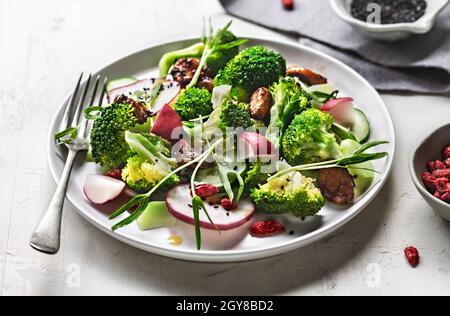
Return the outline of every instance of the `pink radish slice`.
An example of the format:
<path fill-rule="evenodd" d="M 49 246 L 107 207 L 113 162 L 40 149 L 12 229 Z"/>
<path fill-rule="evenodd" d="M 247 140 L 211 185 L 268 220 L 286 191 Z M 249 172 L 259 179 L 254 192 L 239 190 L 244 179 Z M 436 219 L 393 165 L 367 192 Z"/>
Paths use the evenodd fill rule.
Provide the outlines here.
<path fill-rule="evenodd" d="M 175 140 L 172 137 L 176 129 L 179 129 L 180 132 L 182 132 L 182 121 L 180 117 L 176 111 L 168 104 L 165 104 L 161 110 L 152 128 L 151 132 L 156 135 L 160 136 L 165 139 L 171 142 Z"/>
<path fill-rule="evenodd" d="M 335 122 L 341 125 L 346 126 L 353 123 L 355 117 L 354 113 L 353 98 L 337 98 L 327 102 L 320 110 L 327 112 L 333 116 Z"/>
<path fill-rule="evenodd" d="M 125 183 L 121 181 L 107 176 L 99 175 L 88 175 L 83 189 L 85 194 L 89 201 L 95 204 L 101 205 L 113 200 L 117 198 L 123 191 L 125 187 Z"/>
<path fill-rule="evenodd" d="M 231 211 L 227 211 L 219 205 L 220 206 L 212 206 L 206 203 L 205 204 L 207 211 L 213 222 L 219 230 L 229 230 L 237 228 L 247 223 L 253 215 L 255 211 L 254 205 L 248 200 L 242 200 L 239 204 L 238 209 Z M 180 185 L 169 191 L 166 200 L 169 211 L 174 217 L 186 223 L 193 225 L 195 222 L 193 212 L 191 205 L 192 201 L 191 191 L 189 185 Z M 216 230 L 216 227 L 210 223 L 204 211 L 200 209 L 200 227 L 211 230 Z"/>
<path fill-rule="evenodd" d="M 277 157 L 278 155 L 277 151 L 273 145 L 270 141 L 268 141 L 266 137 L 256 132 L 245 132 L 240 135 L 239 148 L 239 156 L 246 159 L 250 158 L 261 157 L 270 157 L 272 156 Z"/>
<path fill-rule="evenodd" d="M 155 85 L 155 84 L 159 79 L 144 79 L 146 80 L 141 80 L 131 84 L 116 88 L 112 90 L 108 93 L 108 101 L 112 103 L 117 96 L 125 95 L 129 97 L 132 97 L 135 92 L 138 91 L 144 91 L 147 89 L 152 89 Z"/>
<path fill-rule="evenodd" d="M 158 96 L 151 107 L 149 104 L 149 109 L 152 113 L 156 114 L 162 109 L 164 105 L 173 101 L 177 97 L 181 90 L 179 85 L 176 81 L 172 81 L 160 79 L 153 78 L 139 81 L 135 83 L 114 89 L 109 92 L 108 97 L 108 102 L 113 102 L 116 97 L 119 96 L 124 95 L 134 100 L 144 102 L 148 104 L 151 93 L 156 84 L 161 83 L 162 85 L 159 92 Z M 137 97 L 141 95 L 141 98 Z"/>

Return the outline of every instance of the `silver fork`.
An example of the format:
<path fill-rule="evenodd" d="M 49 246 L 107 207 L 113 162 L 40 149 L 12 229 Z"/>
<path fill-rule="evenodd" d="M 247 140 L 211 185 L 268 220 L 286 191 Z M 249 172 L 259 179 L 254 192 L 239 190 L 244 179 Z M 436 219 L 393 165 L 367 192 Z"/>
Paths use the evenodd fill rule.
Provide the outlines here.
<path fill-rule="evenodd" d="M 39 251 L 50 254 L 56 254 L 60 248 L 61 221 L 65 197 L 73 165 L 78 153 L 89 149 L 89 141 L 87 137 L 87 132 L 88 122 L 81 113 L 85 105 L 94 105 L 95 99 L 99 97 L 98 105 L 101 107 L 105 91 L 106 79 L 105 79 L 101 90 L 98 97 L 98 91 L 101 77 L 97 76 L 93 88 L 91 89 L 92 76 L 90 74 L 87 80 L 81 97 L 78 96 L 81 86 L 83 74 L 81 74 L 73 94 L 65 110 L 61 123 L 61 129 L 78 126 L 78 137 L 69 144 L 66 144 L 68 151 L 64 168 L 56 189 L 48 208 L 44 216 L 31 237 L 30 244 L 33 248 Z M 90 102 L 86 103 L 89 92 L 91 90 Z M 61 153 L 60 148 L 56 149 Z M 72 121 L 70 120 L 73 113 Z"/>

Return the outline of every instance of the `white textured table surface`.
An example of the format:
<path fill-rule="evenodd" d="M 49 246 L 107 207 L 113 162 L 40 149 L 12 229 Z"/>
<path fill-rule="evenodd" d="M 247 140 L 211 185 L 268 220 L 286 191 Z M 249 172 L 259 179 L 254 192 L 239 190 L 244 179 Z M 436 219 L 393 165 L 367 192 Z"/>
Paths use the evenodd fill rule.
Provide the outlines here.
<path fill-rule="evenodd" d="M 409 176 L 407 163 L 413 145 L 431 129 L 448 122 L 450 114 L 450 97 L 400 95 L 382 95 L 394 118 L 398 136 L 398 152 L 392 176 L 379 197 L 356 219 L 325 240 L 285 255 L 261 261 L 232 264 L 205 264 L 182 262 L 153 255 L 131 248 L 105 235 L 86 222 L 70 206 L 65 209 L 63 225 L 63 248 L 57 256 L 48 256 L 36 252 L 27 245 L 30 235 L 46 208 L 55 186 L 47 168 L 45 150 L 47 131 L 52 115 L 60 101 L 72 87 L 80 70 L 92 71 L 114 59 L 164 40 L 201 33 L 201 16 L 211 15 L 218 26 L 229 19 L 215 0 L 182 0 L 138 1 L 108 0 L 91 1 L 71 0 L 66 1 L 46 0 L 38 1 L 0 0 L 0 126 L 2 133 L 0 144 L 0 188 L 2 204 L 0 208 L 0 295 L 137 295 L 230 294 L 333 295 L 450 294 L 450 225 L 434 215 L 415 190 Z M 235 19 L 234 29 L 240 35 L 260 35 L 275 39 L 282 36 Z M 404 247 L 411 244 L 419 247 L 423 257 L 420 267 L 414 270 L 407 265 L 402 253 Z"/>

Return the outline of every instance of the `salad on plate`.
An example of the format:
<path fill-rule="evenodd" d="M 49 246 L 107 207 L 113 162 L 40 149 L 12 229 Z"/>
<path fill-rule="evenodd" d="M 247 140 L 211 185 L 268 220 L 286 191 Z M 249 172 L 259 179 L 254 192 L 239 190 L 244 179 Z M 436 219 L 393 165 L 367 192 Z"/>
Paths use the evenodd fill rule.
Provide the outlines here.
<path fill-rule="evenodd" d="M 132 77 L 113 79 L 106 86 L 108 104 L 101 107 L 92 106 L 85 110 L 85 116 L 92 122 L 88 162 L 99 164 L 101 172 L 87 176 L 83 190 L 87 200 L 96 205 L 102 205 L 126 196 L 127 201 L 110 215 L 112 230 L 117 230 L 134 223 L 143 231 L 175 226 L 179 221 L 192 226 L 198 250 L 202 245 L 202 232 L 209 231 L 223 232 L 245 227 L 252 238 L 265 238 L 288 233 L 281 222 L 274 220 L 274 216 L 288 216 L 301 221 L 320 212 L 327 202 L 349 207 L 372 186 L 376 172 L 371 161 L 386 158 L 387 152 L 376 152 L 373 148 L 387 142 L 370 140 L 370 122 L 365 113 L 356 107 L 352 98 L 340 96 L 337 88 L 322 75 L 299 65 L 287 65 L 286 59 L 279 53 L 263 46 L 248 47 L 247 40 L 237 38 L 230 30 L 230 23 L 216 32 L 209 26 L 200 42 L 180 50 L 167 52 L 160 58 L 158 78 L 137 79 Z M 58 134 L 57 142 L 70 142 L 74 132 Z M 258 213 L 263 220 L 251 221 Z"/>

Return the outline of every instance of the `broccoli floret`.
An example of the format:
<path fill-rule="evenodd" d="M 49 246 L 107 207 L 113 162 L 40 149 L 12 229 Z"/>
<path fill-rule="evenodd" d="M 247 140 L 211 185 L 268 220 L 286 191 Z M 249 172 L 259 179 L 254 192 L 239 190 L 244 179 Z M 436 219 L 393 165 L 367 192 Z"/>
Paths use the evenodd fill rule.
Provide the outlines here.
<path fill-rule="evenodd" d="M 150 190 L 164 178 L 168 173 L 167 167 L 159 163 L 153 164 L 140 156 L 136 155 L 128 159 L 126 166 L 122 171 L 122 178 L 127 184 L 131 188 L 138 192 L 147 192 Z M 167 190 L 175 186 L 179 183 L 179 176 L 174 175 L 161 186 L 159 190 Z"/>
<path fill-rule="evenodd" d="M 260 185 L 266 184 L 269 177 L 269 173 L 264 173 L 262 167 L 263 163 L 259 161 L 255 162 L 249 163 L 249 167 L 246 173 L 244 180 L 246 192 L 249 193 L 254 189 L 259 188 Z"/>
<path fill-rule="evenodd" d="M 278 81 L 279 78 L 285 75 L 286 71 L 286 60 L 280 54 L 270 50 L 261 46 L 255 46 L 245 50 L 236 56 L 227 64 L 225 68 L 220 71 L 215 80 L 216 86 L 223 85 L 232 85 L 232 96 L 241 101 L 247 102 L 254 91 L 261 87 L 268 87 L 274 82 Z"/>
<path fill-rule="evenodd" d="M 139 192 L 147 192 L 150 190 L 171 172 L 177 165 L 176 160 L 170 157 L 171 151 L 165 141 L 158 136 L 149 134 L 145 135 L 126 132 L 125 137 L 128 144 L 133 151 L 135 155 L 128 159 L 127 163 L 122 172 L 122 178 L 130 187 Z M 179 183 L 179 177 L 174 175 L 161 186 L 162 189 L 168 189 Z"/>
<path fill-rule="evenodd" d="M 254 122 L 249 112 L 249 105 L 245 103 L 238 102 L 231 100 L 226 100 L 222 106 L 222 110 L 220 118 L 221 123 L 220 124 L 222 128 L 237 128 L 241 127 L 245 129 L 249 128 L 249 127 L 253 126 Z"/>
<path fill-rule="evenodd" d="M 167 143 L 158 136 L 152 134 L 144 135 L 130 132 L 126 132 L 125 137 L 126 141 L 132 150 L 137 154 L 148 161 L 154 164 L 160 163 L 165 165 L 163 169 L 169 170 L 177 166 L 177 162 L 175 158 L 171 158 L 171 149 L 169 149 Z"/>
<path fill-rule="evenodd" d="M 283 154 L 287 161 L 294 166 L 302 163 L 323 161 L 329 159 L 336 158 L 339 153 L 339 148 L 334 134 L 330 130 L 333 124 L 333 117 L 329 114 L 316 109 L 309 109 L 296 116 L 286 131 L 282 139 Z"/>
<path fill-rule="evenodd" d="M 239 48 L 240 47 L 236 46 L 231 48 L 219 50 L 213 53 L 209 56 L 207 60 L 207 64 L 211 71 L 216 74 L 227 65 L 228 62 L 236 56 L 239 52 Z M 227 30 L 222 31 L 224 32 L 219 32 L 219 37 L 218 41 L 220 44 L 224 44 L 233 42 L 237 40 L 237 37 L 231 32 Z"/>
<path fill-rule="evenodd" d="M 280 146 L 280 135 L 282 135 L 292 121 L 295 115 L 300 113 L 310 107 L 310 97 L 298 83 L 294 78 L 287 77 L 285 78 L 281 78 L 278 82 L 273 84 L 270 88 L 271 93 L 274 104 L 271 108 L 270 123 L 265 137 L 275 145 L 278 149 Z"/>
<path fill-rule="evenodd" d="M 134 112 L 132 105 L 124 104 L 113 104 L 102 109 L 99 117 L 94 121 L 90 136 L 91 140 L 92 154 L 93 160 L 106 169 L 112 169 L 124 165 L 133 153 L 129 146 L 125 140 L 125 132 L 137 124 L 137 120 L 133 114 Z"/>
<path fill-rule="evenodd" d="M 254 189 L 251 194 L 251 198 L 258 210 L 270 213 L 279 214 L 291 213 L 295 216 L 300 217 L 312 216 L 318 213 L 324 205 L 325 201 L 319 189 L 315 187 L 313 179 L 304 177 L 300 172 L 295 172 L 270 180 L 267 184 L 263 185 L 258 189 Z"/>
<path fill-rule="evenodd" d="M 174 110 L 178 113 L 183 121 L 187 121 L 208 115 L 213 111 L 211 99 L 212 95 L 207 89 L 194 87 L 186 90 L 179 96 L 174 106 Z"/>

